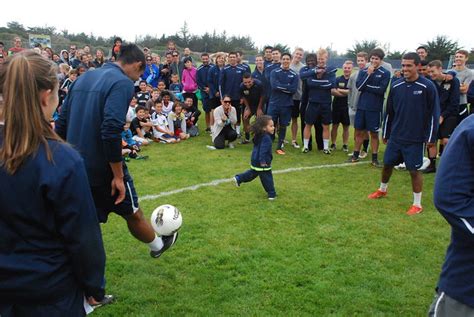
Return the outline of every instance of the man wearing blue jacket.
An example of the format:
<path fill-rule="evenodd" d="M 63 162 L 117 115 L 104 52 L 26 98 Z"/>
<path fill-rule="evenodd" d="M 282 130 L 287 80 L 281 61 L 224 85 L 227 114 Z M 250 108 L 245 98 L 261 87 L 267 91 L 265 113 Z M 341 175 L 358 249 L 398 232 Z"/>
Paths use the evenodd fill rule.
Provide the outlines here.
<path fill-rule="evenodd" d="M 177 234 L 166 236 L 158 237 L 151 226 L 145 219 L 143 213 L 139 207 L 137 194 L 133 185 L 133 181 L 122 158 L 122 143 L 121 134 L 125 122 L 129 104 L 134 92 L 133 81 L 137 80 L 143 72 L 145 65 L 145 57 L 142 51 L 134 44 L 121 46 L 120 54 L 116 62 L 106 64 L 102 67 L 92 72 L 88 72 L 81 76 L 71 86 L 67 97 L 63 104 L 61 112 L 56 124 L 56 132 L 82 154 L 97 212 L 99 221 L 105 223 L 110 212 L 118 214 L 124 218 L 132 235 L 137 239 L 148 244 L 151 250 L 150 255 L 156 258 L 173 245 L 177 238 Z"/>
<path fill-rule="evenodd" d="M 330 154 L 329 145 L 329 126 L 332 120 L 331 105 L 331 91 L 336 88 L 336 73 L 337 69 L 331 67 L 327 67 L 328 53 L 325 49 L 320 49 L 317 54 L 317 64 L 315 68 L 306 69 L 302 68 L 300 72 L 301 78 L 306 80 L 306 84 L 308 91 L 308 103 L 305 114 L 305 128 L 303 134 L 303 153 L 308 153 L 312 126 L 319 120 L 322 122 L 323 130 L 323 150 L 325 154 Z"/>
<path fill-rule="evenodd" d="M 446 146 L 451 135 L 458 124 L 458 119 L 460 95 L 460 84 L 457 78 L 449 76 L 443 72 L 441 60 L 433 60 L 428 65 L 430 78 L 434 83 L 437 89 L 440 101 L 440 111 L 438 137 L 441 141 L 441 146 Z M 423 171 L 425 173 L 432 173 L 436 172 L 436 166 L 437 146 L 429 148 L 429 152 L 430 166 Z"/>
<path fill-rule="evenodd" d="M 447 250 L 445 259 L 436 289 L 437 294 L 429 310 L 429 316 L 445 317 L 474 316 L 474 197 L 472 189 L 474 185 L 474 158 L 473 154 L 474 144 L 474 116 L 470 116 L 461 122 L 452 135 L 445 150 L 437 172 L 434 188 L 434 205 L 451 227 L 451 240 Z"/>
<path fill-rule="evenodd" d="M 383 129 L 383 142 L 387 145 L 385 153 L 380 188 L 368 196 L 369 200 L 387 196 L 387 187 L 394 167 L 404 161 L 411 177 L 414 199 L 413 204 L 407 211 L 407 215 L 414 215 L 422 212 L 421 198 L 423 182 L 422 174 L 418 169 L 422 166 L 425 143 L 432 148 L 436 139 L 439 121 L 439 100 L 436 88 L 430 80 L 418 74 L 417 68 L 420 62 L 420 58 L 415 52 L 404 54 L 402 61 L 402 70 L 404 78 L 394 82 L 389 93 Z"/>
<path fill-rule="evenodd" d="M 372 165 L 376 167 L 381 167 L 378 158 L 379 141 L 378 137 L 383 109 L 384 97 L 385 93 L 390 81 L 391 75 L 389 71 L 382 66 L 382 62 L 385 55 L 382 49 L 376 48 L 370 52 L 369 56 L 371 64 L 365 70 L 360 70 L 356 82 L 356 86 L 360 93 L 354 124 L 356 137 L 353 155 L 348 161 L 353 162 L 359 161 L 360 149 L 365 137 L 367 131 L 369 131 L 371 140 L 370 141 L 372 152 Z"/>
<path fill-rule="evenodd" d="M 231 97 L 231 105 L 236 109 L 237 115 L 237 120 L 236 131 L 239 136 L 240 134 L 240 126 L 242 114 L 242 106 L 240 102 L 240 87 L 243 78 L 243 74 L 246 72 L 244 67 L 243 67 L 237 63 L 237 52 L 230 52 L 228 56 L 228 60 L 229 64 L 225 66 L 221 72 L 220 79 L 220 95 L 222 96 L 227 95 Z"/>
<path fill-rule="evenodd" d="M 286 134 L 286 129 L 290 122 L 293 103 L 292 95 L 297 91 L 299 79 L 299 75 L 297 73 L 290 69 L 291 54 L 287 53 L 284 53 L 281 58 L 281 67 L 272 71 L 270 77 L 270 85 L 272 91 L 269 102 L 268 113 L 272 118 L 273 122 L 278 122 L 279 126 L 278 140 L 276 153 L 280 155 L 284 155 L 283 144 Z"/>
<path fill-rule="evenodd" d="M 197 70 L 197 83 L 200 90 L 202 100 L 202 104 L 205 115 L 206 127 L 206 131 L 210 131 L 210 113 L 212 109 L 210 103 L 210 90 L 208 82 L 208 74 L 210 69 L 213 65 L 210 62 L 209 53 L 201 53 L 201 61 L 202 63 Z"/>

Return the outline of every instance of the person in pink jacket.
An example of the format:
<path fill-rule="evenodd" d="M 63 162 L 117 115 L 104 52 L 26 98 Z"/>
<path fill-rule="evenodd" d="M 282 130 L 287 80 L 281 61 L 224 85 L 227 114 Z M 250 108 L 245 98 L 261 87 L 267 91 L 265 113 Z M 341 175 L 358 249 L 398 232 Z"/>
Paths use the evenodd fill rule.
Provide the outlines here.
<path fill-rule="evenodd" d="M 189 98 L 193 98 L 193 111 L 196 111 L 198 106 L 198 101 L 195 93 L 198 87 L 197 82 L 197 69 L 193 66 L 191 58 L 185 58 L 184 63 L 185 67 L 182 74 L 183 94 L 184 99 Z"/>

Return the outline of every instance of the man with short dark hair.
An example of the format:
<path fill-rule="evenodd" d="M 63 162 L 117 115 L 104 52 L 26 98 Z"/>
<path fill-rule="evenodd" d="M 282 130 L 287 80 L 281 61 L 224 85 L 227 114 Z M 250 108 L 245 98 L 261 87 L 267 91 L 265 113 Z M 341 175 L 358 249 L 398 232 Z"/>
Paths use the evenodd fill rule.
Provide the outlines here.
<path fill-rule="evenodd" d="M 356 130 L 356 140 L 353 155 L 347 162 L 355 162 L 359 161 L 360 149 L 365 137 L 367 130 L 370 134 L 370 143 L 372 151 L 372 165 L 376 167 L 382 167 L 378 160 L 378 154 L 379 142 L 378 135 L 380 127 L 385 93 L 391 78 L 390 72 L 382 66 L 382 62 L 385 55 L 382 49 L 376 48 L 369 53 L 370 65 L 365 69 L 359 71 L 358 77 L 356 83 L 356 87 L 361 93 L 358 102 L 354 126 Z"/>
<path fill-rule="evenodd" d="M 265 46 L 264 49 L 263 53 L 264 55 L 264 67 L 266 67 L 271 64 L 273 63 L 272 52 L 273 51 L 273 47 L 271 46 Z"/>
<path fill-rule="evenodd" d="M 230 96 L 232 105 L 236 110 L 237 117 L 236 130 L 237 134 L 240 135 L 240 126 L 242 114 L 242 107 L 240 101 L 241 98 L 240 93 L 240 87 L 245 69 L 237 63 L 237 52 L 230 52 L 228 55 L 228 60 L 229 64 L 225 66 L 221 73 L 219 78 L 220 82 L 219 86 L 221 96 L 227 95 Z"/>
<path fill-rule="evenodd" d="M 210 68 L 214 65 L 210 63 L 210 58 L 208 53 L 201 53 L 201 61 L 202 63 L 197 70 L 197 81 L 198 87 L 200 91 L 203 109 L 205 113 L 206 131 L 210 132 L 210 115 L 212 108 L 210 104 L 210 90 L 208 80 L 208 75 Z"/>
<path fill-rule="evenodd" d="M 439 128 L 437 138 L 441 140 L 442 147 L 446 146 L 451 135 L 458 124 L 459 103 L 460 95 L 460 85 L 458 79 L 443 73 L 442 61 L 438 60 L 434 60 L 428 64 L 429 68 L 429 77 L 433 82 L 437 89 L 440 101 L 440 107 Z M 436 145 L 428 149 L 430 164 L 423 172 L 426 173 L 432 173 L 436 172 L 436 166 L 437 144 Z"/>
<path fill-rule="evenodd" d="M 243 81 L 240 87 L 241 96 L 245 107 L 243 114 L 243 118 L 245 137 L 243 141 L 242 139 L 242 144 L 246 144 L 250 142 L 250 120 L 253 115 L 259 116 L 263 114 L 263 104 L 264 96 L 263 87 L 262 83 L 258 80 L 253 78 L 250 73 L 245 73 L 243 76 Z"/>
<path fill-rule="evenodd" d="M 434 146 L 438 129 L 439 107 L 438 94 L 433 82 L 418 74 L 419 57 L 415 52 L 404 54 L 402 61 L 402 69 L 404 78 L 394 82 L 389 93 L 383 129 L 383 141 L 387 146 L 385 151 L 380 188 L 368 196 L 369 199 L 375 199 L 387 196 L 387 187 L 395 165 L 405 162 L 407 169 L 410 173 L 414 199 L 412 205 L 406 213 L 411 216 L 422 212 L 421 198 L 423 183 L 422 173 L 418 169 L 422 166 L 425 143 L 430 147 Z"/>
<path fill-rule="evenodd" d="M 422 61 L 426 60 L 428 55 L 428 51 L 426 47 L 424 46 L 419 46 L 416 50 L 416 52 L 420 58 L 420 61 Z"/>
<path fill-rule="evenodd" d="M 138 46 L 131 44 L 121 46 L 120 53 L 117 61 L 113 63 L 107 63 L 103 67 L 80 76 L 71 86 L 66 99 L 63 104 L 59 118 L 56 122 L 56 132 L 65 140 L 80 152 L 84 160 L 91 190 L 100 222 L 106 223 L 109 213 L 113 212 L 123 217 L 127 223 L 130 232 L 135 238 L 147 244 L 150 248 L 150 255 L 156 258 L 173 245 L 177 238 L 177 232 L 173 235 L 158 237 L 151 226 L 146 220 L 138 204 L 138 197 L 126 165 L 122 158 L 122 142 L 121 133 L 125 124 L 127 111 L 134 92 L 133 81 L 137 80 L 143 72 L 145 67 L 145 56 Z"/>
<path fill-rule="evenodd" d="M 291 118 L 291 109 L 293 105 L 292 97 L 298 88 L 299 75 L 290 69 L 291 54 L 287 53 L 283 53 L 281 56 L 281 66 L 271 72 L 270 79 L 270 86 L 272 91 L 269 102 L 268 111 L 268 115 L 272 116 L 273 122 L 278 122 L 279 129 L 278 130 L 277 154 L 282 155 L 286 154 L 282 147 L 285 139 L 287 126 L 289 125 Z"/>

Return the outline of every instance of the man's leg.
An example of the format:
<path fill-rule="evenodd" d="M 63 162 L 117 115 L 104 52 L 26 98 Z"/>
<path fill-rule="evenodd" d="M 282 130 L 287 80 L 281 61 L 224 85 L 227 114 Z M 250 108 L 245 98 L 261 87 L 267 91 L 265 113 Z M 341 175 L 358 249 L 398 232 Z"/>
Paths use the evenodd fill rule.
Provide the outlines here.
<path fill-rule="evenodd" d="M 370 141 L 372 152 L 372 163 L 375 167 L 376 164 L 378 168 L 379 165 L 378 160 L 379 136 L 378 132 L 374 132 L 370 131 Z"/>
<path fill-rule="evenodd" d="M 301 103 L 300 110 L 300 115 L 301 131 L 301 135 L 302 141 L 304 144 L 305 135 L 304 137 L 304 132 L 306 128 L 306 113 L 308 105 L 309 104 L 303 105 L 305 104 Z M 309 135 L 308 140 L 308 144 L 306 148 L 310 151 L 311 149 L 312 151 L 312 142 L 311 129 Z"/>
<path fill-rule="evenodd" d="M 335 147 L 337 140 L 337 135 L 338 131 L 339 123 L 334 123 L 332 124 L 331 133 L 331 146 L 332 150 L 333 148 L 335 149 Z M 334 145 L 334 147 L 332 146 Z"/>
<path fill-rule="evenodd" d="M 388 183 L 390 179 L 393 172 L 393 165 L 384 165 L 382 171 L 381 181 L 379 189 L 369 195 L 368 196 L 369 199 L 376 199 L 381 198 L 386 196 L 387 194 Z"/>
<path fill-rule="evenodd" d="M 145 243 L 151 243 L 155 238 L 155 233 L 151 225 L 144 217 L 142 210 L 138 209 L 134 214 L 124 216 L 127 223 L 128 228 L 131 234 L 138 240 Z"/>

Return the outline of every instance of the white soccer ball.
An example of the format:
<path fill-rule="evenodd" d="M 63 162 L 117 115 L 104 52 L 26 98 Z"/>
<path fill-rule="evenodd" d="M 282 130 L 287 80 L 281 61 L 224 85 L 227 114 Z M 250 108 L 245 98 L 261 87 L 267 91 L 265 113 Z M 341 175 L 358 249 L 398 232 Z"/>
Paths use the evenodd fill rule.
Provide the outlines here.
<path fill-rule="evenodd" d="M 173 234 L 179 230 L 182 224 L 182 216 L 179 210 L 175 207 L 171 205 L 167 204 L 158 207 L 152 212 L 151 219 L 151 224 L 154 230 L 158 235 L 163 236 L 168 236 Z"/>

